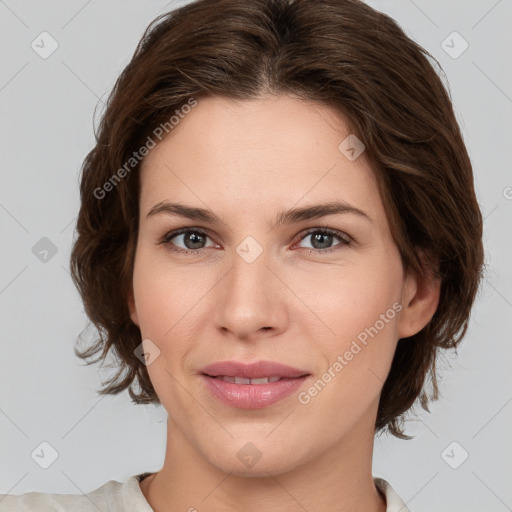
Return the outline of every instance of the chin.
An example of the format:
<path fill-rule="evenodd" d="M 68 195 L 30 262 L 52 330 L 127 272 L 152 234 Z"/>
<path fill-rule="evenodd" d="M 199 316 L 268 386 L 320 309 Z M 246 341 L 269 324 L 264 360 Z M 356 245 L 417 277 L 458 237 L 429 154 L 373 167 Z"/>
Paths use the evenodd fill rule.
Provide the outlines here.
<path fill-rule="evenodd" d="M 313 449 L 310 454 L 299 451 L 295 442 L 288 445 L 285 440 L 277 437 L 273 440 L 264 437 L 252 436 L 241 439 L 233 439 L 215 451 L 211 451 L 211 445 L 203 450 L 203 456 L 213 466 L 225 473 L 241 477 L 257 478 L 262 477 L 268 478 L 269 474 L 276 476 L 288 472 L 305 463 L 315 455 Z M 246 439 L 253 439 L 253 441 L 246 441 Z M 306 447 L 301 446 L 302 450 Z"/>
<path fill-rule="evenodd" d="M 221 458 L 215 457 L 210 460 L 211 464 L 223 472 L 232 476 L 247 478 L 268 478 L 269 474 L 275 476 L 285 473 L 293 469 L 299 465 L 298 461 L 290 461 L 285 464 L 280 456 L 272 453 L 272 456 L 265 458 L 264 455 L 252 465 L 246 464 L 235 458 Z"/>

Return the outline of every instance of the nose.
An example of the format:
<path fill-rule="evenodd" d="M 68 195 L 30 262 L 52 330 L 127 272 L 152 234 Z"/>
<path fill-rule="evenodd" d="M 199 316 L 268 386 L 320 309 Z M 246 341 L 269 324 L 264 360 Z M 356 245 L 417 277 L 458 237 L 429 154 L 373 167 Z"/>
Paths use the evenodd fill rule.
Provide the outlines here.
<path fill-rule="evenodd" d="M 217 329 L 225 335 L 229 335 L 235 339 L 248 340 L 264 337 L 272 337 L 286 330 L 289 317 L 286 304 L 286 287 L 278 277 L 264 251 L 256 260 L 249 263 L 234 252 L 232 267 L 218 285 L 214 300 L 215 306 L 214 320 Z"/>

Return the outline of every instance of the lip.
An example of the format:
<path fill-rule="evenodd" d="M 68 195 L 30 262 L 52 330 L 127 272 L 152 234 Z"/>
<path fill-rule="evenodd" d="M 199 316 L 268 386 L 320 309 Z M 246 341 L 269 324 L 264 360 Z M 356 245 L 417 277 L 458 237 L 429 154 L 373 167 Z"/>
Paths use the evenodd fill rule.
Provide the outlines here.
<path fill-rule="evenodd" d="M 259 409 L 267 407 L 284 399 L 298 390 L 311 375 L 307 371 L 270 361 L 260 361 L 248 364 L 235 361 L 222 361 L 202 368 L 200 376 L 209 392 L 223 403 L 229 406 L 244 409 Z M 280 376 L 281 380 L 264 384 L 239 384 L 222 380 L 219 376 L 241 377 L 252 379 L 276 376 Z"/>
<path fill-rule="evenodd" d="M 251 378 L 249 379 L 276 376 L 287 378 L 294 378 L 301 377 L 305 375 L 309 375 L 308 371 L 271 361 L 262 360 L 251 363 L 246 363 L 235 361 L 222 361 L 206 366 L 199 371 L 202 373 L 211 376 L 225 376 Z"/>
<path fill-rule="evenodd" d="M 284 399 L 299 389 L 310 376 L 305 376 L 293 378 L 284 378 L 278 381 L 266 384 L 238 384 L 225 381 L 220 378 L 213 377 L 206 375 L 200 375 L 201 379 L 205 382 L 206 387 L 212 395 L 228 406 L 244 409 L 260 409 L 274 404 Z"/>

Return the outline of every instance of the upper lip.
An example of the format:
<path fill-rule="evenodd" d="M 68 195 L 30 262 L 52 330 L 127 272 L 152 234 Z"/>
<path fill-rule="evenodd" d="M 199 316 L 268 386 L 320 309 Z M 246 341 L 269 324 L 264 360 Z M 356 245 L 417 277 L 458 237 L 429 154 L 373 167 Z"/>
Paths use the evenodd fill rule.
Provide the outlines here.
<path fill-rule="evenodd" d="M 263 360 L 250 363 L 246 363 L 235 361 L 222 361 L 214 363 L 204 367 L 200 370 L 202 373 L 213 377 L 218 376 L 242 377 L 252 379 L 276 376 L 290 378 L 294 378 L 301 377 L 305 375 L 309 375 L 309 372 L 276 362 Z"/>

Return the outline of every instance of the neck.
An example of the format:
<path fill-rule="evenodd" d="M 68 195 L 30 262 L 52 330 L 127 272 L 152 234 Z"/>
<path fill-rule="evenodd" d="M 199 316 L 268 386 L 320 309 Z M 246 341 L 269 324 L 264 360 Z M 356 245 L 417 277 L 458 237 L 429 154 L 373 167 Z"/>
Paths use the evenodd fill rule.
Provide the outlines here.
<path fill-rule="evenodd" d="M 371 469 L 374 429 L 361 430 L 362 425 L 357 425 L 335 445 L 331 445 L 328 451 L 320 453 L 288 470 L 283 470 L 282 461 L 276 461 L 276 467 L 268 465 L 248 476 L 221 470 L 205 457 L 172 421 L 170 415 L 168 421 L 166 454 L 163 469 L 142 481 L 140 487 L 148 502 L 155 512 L 199 511 L 204 512 L 221 510 L 225 512 L 244 510 L 251 512 L 261 511 L 263 505 L 268 512 L 295 512 L 299 510 L 349 512 L 386 512 L 386 501 L 374 485 Z M 366 421 L 362 423 L 371 426 L 371 422 Z"/>

